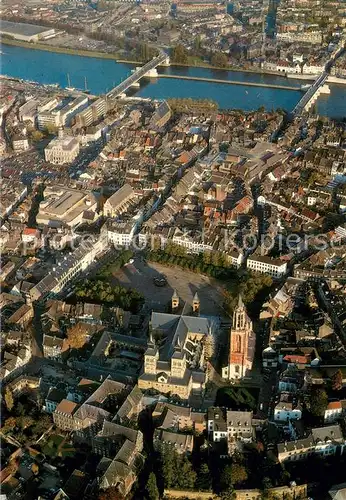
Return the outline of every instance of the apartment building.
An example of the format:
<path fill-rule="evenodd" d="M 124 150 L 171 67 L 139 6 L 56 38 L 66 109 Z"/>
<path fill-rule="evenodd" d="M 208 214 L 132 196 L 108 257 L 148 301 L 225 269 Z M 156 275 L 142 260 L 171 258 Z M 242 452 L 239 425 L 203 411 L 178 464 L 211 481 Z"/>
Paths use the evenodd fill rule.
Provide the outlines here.
<path fill-rule="evenodd" d="M 37 113 L 37 109 L 39 105 L 39 101 L 34 99 L 30 99 L 24 104 L 19 108 L 18 114 L 20 121 L 25 122 L 30 122 L 35 125 Z"/>
<path fill-rule="evenodd" d="M 51 126 L 58 127 L 58 117 L 50 112 L 56 108 L 60 101 L 56 98 L 52 98 L 54 99 L 49 99 L 42 103 L 37 107 L 37 123 L 39 130 L 43 130 L 47 128 L 47 126 Z"/>
<path fill-rule="evenodd" d="M 94 102 L 85 109 L 79 113 L 75 115 L 75 124 L 77 128 L 87 127 L 98 120 L 106 115 L 108 109 L 107 102 L 107 98 L 101 97 Z"/>
<path fill-rule="evenodd" d="M 277 40 L 280 41 L 295 43 L 299 42 L 302 43 L 308 43 L 314 45 L 318 45 L 322 43 L 323 39 L 322 33 L 319 31 L 311 31 L 303 30 L 305 31 L 295 33 L 293 32 L 286 32 L 278 33 L 276 37 Z"/>
<path fill-rule="evenodd" d="M 107 235 L 108 241 L 117 247 L 129 247 L 132 243 L 135 232 L 136 225 L 132 221 L 118 222 L 112 221 L 105 224 L 102 228 L 102 232 L 105 232 Z"/>
<path fill-rule="evenodd" d="M 346 443 L 343 437 L 340 425 L 331 425 L 325 427 L 317 428 L 313 428 L 310 435 L 308 437 L 300 439 L 294 441 L 290 441 L 278 444 L 278 458 L 279 462 L 304 460 L 314 455 L 320 456 L 322 458 L 335 455 L 339 449 L 341 455 L 344 451 L 345 445 Z"/>
<path fill-rule="evenodd" d="M 227 447 L 227 454 L 232 455 L 236 448 L 243 443 L 251 443 L 254 437 L 254 431 L 252 425 L 253 412 L 243 411 L 230 411 L 225 408 L 213 407 L 209 407 L 207 414 L 207 429 L 209 441 L 213 443 L 224 443 Z"/>
<path fill-rule="evenodd" d="M 328 404 L 328 405 L 325 411 L 324 416 L 324 422 L 327 423 L 333 423 L 335 422 L 342 417 L 343 411 L 343 406 L 341 401 L 333 401 Z"/>
<path fill-rule="evenodd" d="M 302 416 L 302 412 L 300 407 L 294 407 L 292 403 L 286 402 L 280 402 L 275 406 L 274 411 L 274 420 L 278 422 L 286 422 L 290 420 L 300 420 Z"/>
<path fill-rule="evenodd" d="M 274 277 L 280 277 L 286 274 L 287 270 L 287 262 L 284 262 L 279 259 L 273 259 L 269 257 L 265 256 L 251 256 L 247 258 L 247 268 L 254 271 L 262 273 L 268 274 Z"/>
<path fill-rule="evenodd" d="M 53 420 L 55 425 L 60 429 L 67 431 L 71 431 L 75 429 L 74 414 L 77 409 L 79 405 L 77 403 L 70 401 L 64 398 L 58 405 L 53 413 Z"/>
<path fill-rule="evenodd" d="M 74 279 L 94 263 L 98 256 L 104 253 L 108 248 L 108 242 L 102 237 L 97 240 L 90 242 L 79 247 L 71 253 L 65 256 L 52 268 L 52 272 L 30 290 L 30 295 L 31 301 L 39 300 L 50 294 L 58 294 L 70 281 Z"/>

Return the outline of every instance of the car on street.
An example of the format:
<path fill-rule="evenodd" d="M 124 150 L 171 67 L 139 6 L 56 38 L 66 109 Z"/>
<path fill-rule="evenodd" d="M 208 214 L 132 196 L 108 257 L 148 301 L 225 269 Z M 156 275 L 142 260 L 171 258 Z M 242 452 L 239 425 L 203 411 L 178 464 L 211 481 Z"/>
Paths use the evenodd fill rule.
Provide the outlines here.
<path fill-rule="evenodd" d="M 167 282 L 166 278 L 162 278 L 164 277 L 160 278 L 154 278 L 154 285 L 160 287 L 166 286 Z"/>

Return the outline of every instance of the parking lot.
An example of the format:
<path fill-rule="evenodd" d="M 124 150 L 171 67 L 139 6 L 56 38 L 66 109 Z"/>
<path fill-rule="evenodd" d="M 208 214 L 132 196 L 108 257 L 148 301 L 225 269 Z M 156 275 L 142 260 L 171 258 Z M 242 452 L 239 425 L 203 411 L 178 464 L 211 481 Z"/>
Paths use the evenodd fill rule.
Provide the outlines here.
<path fill-rule="evenodd" d="M 125 287 L 131 287 L 135 288 L 143 294 L 145 298 L 147 306 L 158 311 L 166 311 L 171 299 L 174 289 L 176 289 L 178 294 L 182 301 L 192 304 L 193 295 L 197 292 L 199 296 L 201 304 L 200 313 L 204 314 L 218 316 L 226 316 L 225 311 L 223 308 L 223 302 L 222 285 L 215 280 L 211 280 L 206 276 L 194 273 L 174 267 L 170 267 L 155 263 L 147 263 L 143 261 L 141 257 L 135 257 L 133 264 L 128 264 L 114 275 L 113 280 L 113 284 L 120 284 Z M 165 276 L 167 283 L 165 286 L 159 287 L 154 284 L 154 277 L 159 278 Z"/>

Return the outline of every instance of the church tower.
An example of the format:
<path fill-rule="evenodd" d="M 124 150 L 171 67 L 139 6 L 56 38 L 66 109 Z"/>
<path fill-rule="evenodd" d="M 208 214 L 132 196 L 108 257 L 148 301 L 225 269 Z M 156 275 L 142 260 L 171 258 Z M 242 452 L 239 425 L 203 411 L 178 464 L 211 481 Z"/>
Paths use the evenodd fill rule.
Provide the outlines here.
<path fill-rule="evenodd" d="M 176 312 L 179 306 L 179 304 L 180 300 L 176 290 L 174 290 L 171 301 L 172 313 Z"/>
<path fill-rule="evenodd" d="M 174 352 L 171 358 L 171 377 L 181 379 L 184 377 L 186 369 L 186 355 L 182 348 L 179 337 L 178 337 L 176 345 L 174 347 Z"/>
<path fill-rule="evenodd" d="M 193 313 L 199 313 L 200 309 L 200 300 L 198 295 L 197 292 L 196 292 L 193 298 L 193 305 L 192 303 L 193 309 Z"/>
<path fill-rule="evenodd" d="M 144 372 L 147 373 L 152 374 L 156 374 L 157 368 L 157 362 L 159 358 L 159 351 L 157 347 L 153 338 L 152 333 L 150 333 L 150 338 L 148 344 L 147 350 L 145 351 L 144 358 Z"/>
<path fill-rule="evenodd" d="M 255 350 L 255 338 L 251 321 L 247 314 L 241 295 L 238 296 L 238 303 L 233 314 L 233 321 L 231 333 L 228 367 L 223 368 L 222 373 L 223 378 L 230 379 L 242 379 L 252 368 Z"/>

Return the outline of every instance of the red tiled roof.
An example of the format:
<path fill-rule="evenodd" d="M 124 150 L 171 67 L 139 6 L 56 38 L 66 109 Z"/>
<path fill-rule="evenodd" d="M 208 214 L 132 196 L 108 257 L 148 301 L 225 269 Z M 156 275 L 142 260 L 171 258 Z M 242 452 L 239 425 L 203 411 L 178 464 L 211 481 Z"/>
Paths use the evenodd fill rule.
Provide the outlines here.
<path fill-rule="evenodd" d="M 292 354 L 294 355 L 287 355 L 282 359 L 285 361 L 295 363 L 305 364 L 309 362 L 309 360 L 306 356 L 302 355 L 296 355 Z"/>
<path fill-rule="evenodd" d="M 336 409 L 342 409 L 342 405 L 340 401 L 336 401 L 334 402 L 330 402 L 327 407 L 327 410 Z"/>

